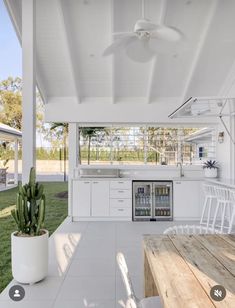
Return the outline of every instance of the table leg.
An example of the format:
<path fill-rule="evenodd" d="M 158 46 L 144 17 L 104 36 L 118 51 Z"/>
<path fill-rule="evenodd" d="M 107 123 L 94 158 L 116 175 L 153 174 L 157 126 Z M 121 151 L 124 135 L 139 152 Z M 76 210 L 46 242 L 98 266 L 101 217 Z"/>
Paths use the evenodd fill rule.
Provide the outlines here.
<path fill-rule="evenodd" d="M 157 296 L 159 295 L 157 289 L 156 285 L 154 281 L 150 266 L 149 265 L 148 259 L 145 252 L 144 253 L 144 283 L 145 293 L 145 297 Z"/>

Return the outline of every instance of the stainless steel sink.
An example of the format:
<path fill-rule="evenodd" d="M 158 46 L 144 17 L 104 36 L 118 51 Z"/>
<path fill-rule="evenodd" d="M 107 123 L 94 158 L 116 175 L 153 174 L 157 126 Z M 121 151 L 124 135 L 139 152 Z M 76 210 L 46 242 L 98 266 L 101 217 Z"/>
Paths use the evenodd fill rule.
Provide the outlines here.
<path fill-rule="evenodd" d="M 86 168 L 88 169 L 80 169 L 80 177 L 91 178 L 116 178 L 120 177 L 119 169 L 99 168 L 91 168 L 93 169 Z"/>

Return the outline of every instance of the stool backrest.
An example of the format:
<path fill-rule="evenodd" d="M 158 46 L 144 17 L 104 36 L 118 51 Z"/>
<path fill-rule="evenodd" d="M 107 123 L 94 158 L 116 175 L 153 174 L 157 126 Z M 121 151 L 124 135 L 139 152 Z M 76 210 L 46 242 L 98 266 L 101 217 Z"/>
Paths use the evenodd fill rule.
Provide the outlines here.
<path fill-rule="evenodd" d="M 218 232 L 214 229 L 209 227 L 198 225 L 178 225 L 176 226 L 170 227 L 166 229 L 163 233 L 164 234 L 175 234 L 173 235 L 182 234 L 214 234 Z"/>
<path fill-rule="evenodd" d="M 229 189 L 226 187 L 219 186 L 215 186 L 214 188 L 215 190 L 215 194 L 218 201 L 223 201 L 221 202 L 225 201 L 229 202 L 230 198 L 230 189 Z"/>
<path fill-rule="evenodd" d="M 136 298 L 132 284 L 129 274 L 126 262 L 123 254 L 119 252 L 117 255 L 117 262 L 119 266 L 124 284 L 126 289 L 128 299 L 131 298 L 133 303 L 133 301 L 137 304 L 138 299 Z"/>
<path fill-rule="evenodd" d="M 228 233 L 232 233 L 234 225 L 235 225 L 235 189 L 231 189 L 229 190 L 230 198 L 231 214 L 229 222 L 229 226 Z"/>
<path fill-rule="evenodd" d="M 136 303 L 132 298 L 129 298 L 126 303 L 125 306 L 125 308 L 137 308 L 137 304 Z"/>
<path fill-rule="evenodd" d="M 215 186 L 210 184 L 204 183 L 203 186 L 203 188 L 205 195 L 213 197 L 217 196 L 215 194 Z"/>

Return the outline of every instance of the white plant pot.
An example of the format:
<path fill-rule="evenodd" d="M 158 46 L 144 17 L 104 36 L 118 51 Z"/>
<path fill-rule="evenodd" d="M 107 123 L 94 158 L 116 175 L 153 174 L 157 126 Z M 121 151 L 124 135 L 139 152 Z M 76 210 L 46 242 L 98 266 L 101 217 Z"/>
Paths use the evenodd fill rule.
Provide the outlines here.
<path fill-rule="evenodd" d="M 216 178 L 217 176 L 217 168 L 210 168 L 212 169 L 208 168 L 205 168 L 204 171 L 205 177 L 210 178 Z"/>
<path fill-rule="evenodd" d="M 43 279 L 47 276 L 48 270 L 48 231 L 44 229 L 45 233 L 38 236 L 28 237 L 16 236 L 17 232 L 13 232 L 11 235 L 11 246 L 12 268 L 12 274 L 15 280 L 20 283 L 31 284 L 35 283 Z"/>

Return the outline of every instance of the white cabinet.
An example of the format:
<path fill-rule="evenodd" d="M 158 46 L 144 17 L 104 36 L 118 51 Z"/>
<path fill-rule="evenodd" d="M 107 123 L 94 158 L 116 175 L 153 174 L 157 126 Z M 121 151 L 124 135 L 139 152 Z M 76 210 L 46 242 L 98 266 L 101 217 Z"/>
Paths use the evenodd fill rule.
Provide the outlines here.
<path fill-rule="evenodd" d="M 109 216 L 109 181 L 101 181 L 79 180 L 73 180 L 73 216 L 82 218 L 87 217 L 105 217 Z"/>
<path fill-rule="evenodd" d="M 109 181 L 92 181 L 91 192 L 92 205 L 91 206 L 91 215 L 94 217 L 105 217 L 109 216 Z"/>
<path fill-rule="evenodd" d="M 132 181 L 128 180 L 120 180 L 116 181 L 110 181 L 110 187 L 111 191 L 112 189 L 116 190 L 114 189 L 127 190 L 131 190 L 132 188 Z"/>
<path fill-rule="evenodd" d="M 132 215 L 132 211 L 131 207 L 127 208 L 117 207 L 111 207 L 110 210 L 110 216 L 117 217 L 126 217 L 131 219 Z"/>
<path fill-rule="evenodd" d="M 124 199 L 128 199 L 132 197 L 131 190 L 123 189 L 115 189 L 117 190 L 112 189 L 111 191 L 110 189 L 110 198 L 117 198 Z"/>
<path fill-rule="evenodd" d="M 184 180 L 182 181 L 174 181 L 173 186 L 173 194 L 174 198 L 173 207 L 174 205 L 173 211 L 174 219 L 179 219 L 177 220 L 184 219 L 199 219 L 201 214 L 201 182 L 199 181 L 190 181 Z"/>
<path fill-rule="evenodd" d="M 133 219 L 132 218 L 132 182 L 129 180 L 120 180 L 118 181 L 111 181 L 110 184 L 110 216 L 113 217 L 117 217 L 129 220 Z"/>
<path fill-rule="evenodd" d="M 88 220 L 92 221 L 97 220 L 132 220 L 132 182 L 129 180 L 115 180 L 83 179 L 72 180 L 72 187 L 73 191 L 72 196 L 73 212 L 73 216 L 75 220 Z"/>
<path fill-rule="evenodd" d="M 119 198 L 117 199 L 110 199 L 110 206 L 111 208 L 115 207 L 130 208 L 132 207 L 132 201 L 131 197 L 130 199 L 123 199 Z"/>
<path fill-rule="evenodd" d="M 73 216 L 85 217 L 89 217 L 91 214 L 91 182 L 89 181 L 80 181 L 75 180 L 73 183 L 72 187 L 73 191 Z"/>

